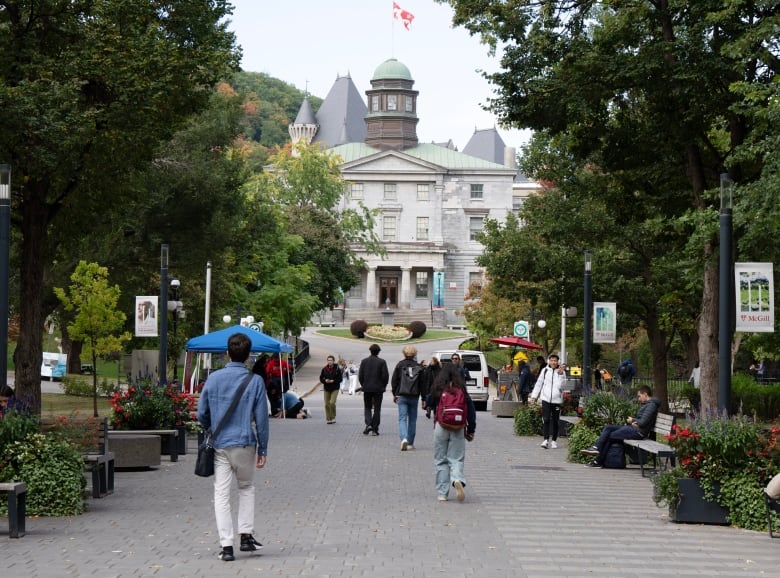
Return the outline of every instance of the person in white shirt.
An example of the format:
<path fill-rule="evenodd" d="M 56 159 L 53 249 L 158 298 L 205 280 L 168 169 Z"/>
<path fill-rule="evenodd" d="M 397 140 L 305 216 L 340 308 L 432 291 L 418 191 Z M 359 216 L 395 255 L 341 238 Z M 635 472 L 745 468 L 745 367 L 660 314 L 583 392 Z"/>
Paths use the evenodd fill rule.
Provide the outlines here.
<path fill-rule="evenodd" d="M 688 380 L 688 382 L 692 384 L 694 388 L 699 389 L 700 385 L 700 369 L 699 362 L 696 362 L 695 366 L 692 370 L 691 374 Z"/>
<path fill-rule="evenodd" d="M 556 449 L 559 430 L 559 420 L 561 408 L 563 401 L 562 389 L 566 382 L 565 365 L 559 365 L 559 357 L 554 354 L 548 357 L 548 364 L 540 372 L 530 398 L 531 402 L 535 403 L 541 398 L 542 404 L 543 440 L 541 447 L 545 449 Z"/>

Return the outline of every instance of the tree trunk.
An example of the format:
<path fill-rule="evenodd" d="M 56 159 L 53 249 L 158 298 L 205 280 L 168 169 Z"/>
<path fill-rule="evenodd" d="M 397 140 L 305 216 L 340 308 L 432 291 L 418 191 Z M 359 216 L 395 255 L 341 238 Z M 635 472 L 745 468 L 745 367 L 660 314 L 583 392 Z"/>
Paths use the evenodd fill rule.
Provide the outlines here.
<path fill-rule="evenodd" d="M 22 219 L 22 240 L 20 283 L 20 332 L 14 357 L 16 395 L 21 399 L 29 402 L 34 412 L 39 414 L 41 409 L 41 384 L 42 336 L 44 317 L 41 309 L 44 268 L 43 260 L 46 231 L 49 220 L 49 208 L 45 201 L 45 185 L 40 184 L 30 188 L 29 194 L 21 205 Z"/>
<path fill-rule="evenodd" d="M 654 396 L 658 398 L 661 404 L 659 411 L 665 413 L 669 413 L 667 378 L 668 364 L 667 358 L 668 352 L 668 347 L 665 333 L 659 329 L 657 315 L 653 312 L 649 312 L 646 319 L 647 327 L 647 333 L 651 349 L 653 360 L 653 370 Z"/>
<path fill-rule="evenodd" d="M 719 270 L 715 257 L 715 241 L 711 240 L 705 244 L 704 253 L 705 265 L 701 315 L 699 321 L 699 347 L 701 406 L 702 413 L 716 414 L 718 410 L 719 371 L 718 328 Z"/>

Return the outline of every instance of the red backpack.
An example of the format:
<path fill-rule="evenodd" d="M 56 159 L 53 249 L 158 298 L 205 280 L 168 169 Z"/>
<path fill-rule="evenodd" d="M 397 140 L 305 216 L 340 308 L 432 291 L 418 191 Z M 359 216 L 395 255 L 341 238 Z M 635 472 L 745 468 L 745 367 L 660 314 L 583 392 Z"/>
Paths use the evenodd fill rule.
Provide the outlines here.
<path fill-rule="evenodd" d="M 468 409 L 465 390 L 459 388 L 451 387 L 442 391 L 436 410 L 436 420 L 443 428 L 454 431 L 466 428 L 467 423 Z"/>

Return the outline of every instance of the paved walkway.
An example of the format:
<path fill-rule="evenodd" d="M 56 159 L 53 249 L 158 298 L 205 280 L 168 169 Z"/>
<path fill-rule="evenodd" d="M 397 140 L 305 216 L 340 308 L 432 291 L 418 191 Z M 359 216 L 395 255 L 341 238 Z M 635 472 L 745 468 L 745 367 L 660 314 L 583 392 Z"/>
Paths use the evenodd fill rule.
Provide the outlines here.
<path fill-rule="evenodd" d="M 421 414 L 415 452 L 399 452 L 395 407 L 386 395 L 380 437 L 362 436 L 362 396 L 339 396 L 337 424 L 326 425 L 319 391 L 305 397 L 313 420 L 272 420 L 269 463 L 257 476 L 256 536 L 266 546 L 261 555 L 238 553 L 234 563 L 217 560 L 218 547 L 212 505 L 212 482 L 193 476 L 194 447 L 175 464 L 164 460 L 159 468 L 140 472 L 117 472 L 115 494 L 89 503 L 89 513 L 78 517 L 28 519 L 26 537 L 7 540 L 5 520 L 0 520 L 3 577 L 44 578 L 70 576 L 183 578 L 257 575 L 339 577 L 442 577 L 477 576 L 484 578 L 551 576 L 780 576 L 780 540 L 771 540 L 767 534 L 723 527 L 672 524 L 652 501 L 652 484 L 635 470 L 594 470 L 566 462 L 566 439 L 558 450 L 541 450 L 537 438 L 518 438 L 512 435 L 512 421 L 479 412 L 476 440 L 467 446 L 466 502 L 437 502 L 433 476 L 431 423 Z M 326 352 L 352 346 L 313 340 L 314 360 L 301 370 L 295 384 L 300 394 L 315 383 Z M 382 347 L 391 367 L 400 357 L 397 346 Z M 365 352 L 368 341 L 358 347 Z"/>

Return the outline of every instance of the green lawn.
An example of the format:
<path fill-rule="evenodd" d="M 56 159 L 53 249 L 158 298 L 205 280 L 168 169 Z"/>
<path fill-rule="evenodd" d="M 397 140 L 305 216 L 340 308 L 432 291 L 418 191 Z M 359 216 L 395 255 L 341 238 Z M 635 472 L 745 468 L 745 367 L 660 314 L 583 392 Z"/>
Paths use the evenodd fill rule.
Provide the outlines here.
<path fill-rule="evenodd" d="M 92 397 L 80 396 L 76 396 L 54 393 L 42 393 L 42 416 L 46 417 L 65 416 L 69 416 L 75 413 L 84 417 L 88 417 L 93 415 L 93 401 Z M 107 398 L 98 397 L 98 412 L 101 417 L 108 417 L 111 412 L 111 407 Z"/>

